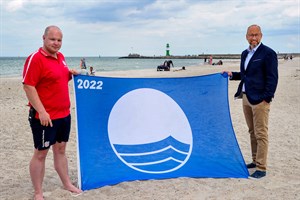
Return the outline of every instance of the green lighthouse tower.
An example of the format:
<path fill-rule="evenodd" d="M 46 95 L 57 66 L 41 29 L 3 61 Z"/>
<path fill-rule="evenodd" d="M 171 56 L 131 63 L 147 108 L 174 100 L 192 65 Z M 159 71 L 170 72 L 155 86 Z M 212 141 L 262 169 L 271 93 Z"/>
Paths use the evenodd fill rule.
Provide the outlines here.
<path fill-rule="evenodd" d="M 170 46 L 168 42 L 166 45 L 166 56 L 170 56 L 170 52 L 169 48 Z"/>

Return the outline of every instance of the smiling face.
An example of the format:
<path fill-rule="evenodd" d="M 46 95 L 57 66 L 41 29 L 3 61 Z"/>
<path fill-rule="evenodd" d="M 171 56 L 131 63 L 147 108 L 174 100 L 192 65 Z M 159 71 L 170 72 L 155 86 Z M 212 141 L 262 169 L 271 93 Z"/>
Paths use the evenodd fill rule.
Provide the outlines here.
<path fill-rule="evenodd" d="M 48 28 L 47 28 L 43 36 L 43 44 L 44 42 L 43 49 L 50 55 L 56 57 L 56 53 L 58 52 L 62 45 L 62 38 L 63 36 L 61 30 L 57 27 L 50 27 Z"/>
<path fill-rule="evenodd" d="M 250 49 L 252 49 L 256 47 L 260 42 L 262 38 L 262 35 L 260 27 L 257 25 L 253 25 L 249 27 L 247 31 L 246 38 L 248 40 L 250 47 Z"/>

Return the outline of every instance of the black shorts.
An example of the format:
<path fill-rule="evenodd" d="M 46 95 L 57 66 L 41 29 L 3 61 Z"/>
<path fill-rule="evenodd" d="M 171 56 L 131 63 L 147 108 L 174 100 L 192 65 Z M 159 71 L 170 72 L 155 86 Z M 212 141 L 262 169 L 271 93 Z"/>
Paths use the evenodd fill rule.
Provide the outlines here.
<path fill-rule="evenodd" d="M 70 133 L 71 125 L 71 117 L 69 114 L 67 117 L 59 119 L 52 120 L 53 127 L 47 126 L 42 126 L 39 119 L 36 119 L 31 111 L 29 115 L 29 120 L 32 131 L 33 136 L 34 146 L 36 149 L 41 150 L 49 149 L 51 145 L 55 144 L 57 142 L 68 142 Z"/>

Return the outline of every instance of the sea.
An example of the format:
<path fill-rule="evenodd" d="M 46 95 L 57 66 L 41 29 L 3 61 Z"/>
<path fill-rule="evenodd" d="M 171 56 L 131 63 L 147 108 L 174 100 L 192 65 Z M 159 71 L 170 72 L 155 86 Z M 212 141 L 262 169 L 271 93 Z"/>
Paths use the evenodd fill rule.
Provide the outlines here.
<path fill-rule="evenodd" d="M 118 57 L 85 57 L 86 65 L 88 69 L 91 65 L 97 73 L 97 71 L 124 71 L 128 70 L 151 69 L 156 69 L 158 65 L 164 64 L 165 59 L 137 59 L 133 58 L 127 59 L 121 59 Z M 22 75 L 24 64 L 27 57 L 0 57 L 0 77 L 21 77 Z M 172 59 L 175 68 L 179 68 L 184 67 L 204 65 L 204 59 Z M 80 69 L 80 61 L 83 57 L 66 57 L 67 66 L 71 69 Z"/>

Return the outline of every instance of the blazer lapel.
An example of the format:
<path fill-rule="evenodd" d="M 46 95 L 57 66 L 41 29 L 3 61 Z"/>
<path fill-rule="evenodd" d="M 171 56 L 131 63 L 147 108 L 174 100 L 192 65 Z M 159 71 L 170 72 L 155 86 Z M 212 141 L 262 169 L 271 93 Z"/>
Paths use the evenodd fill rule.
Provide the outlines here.
<path fill-rule="evenodd" d="M 263 47 L 263 46 L 262 42 L 261 45 L 257 48 L 255 52 L 251 58 L 247 66 L 246 73 L 250 67 L 251 69 L 251 66 L 253 62 L 254 61 L 258 59 L 258 56 L 260 52 Z"/>
<path fill-rule="evenodd" d="M 246 49 L 242 54 L 241 59 L 241 70 L 240 68 L 241 72 L 245 72 L 245 70 L 244 66 L 245 62 L 248 52 Z"/>

